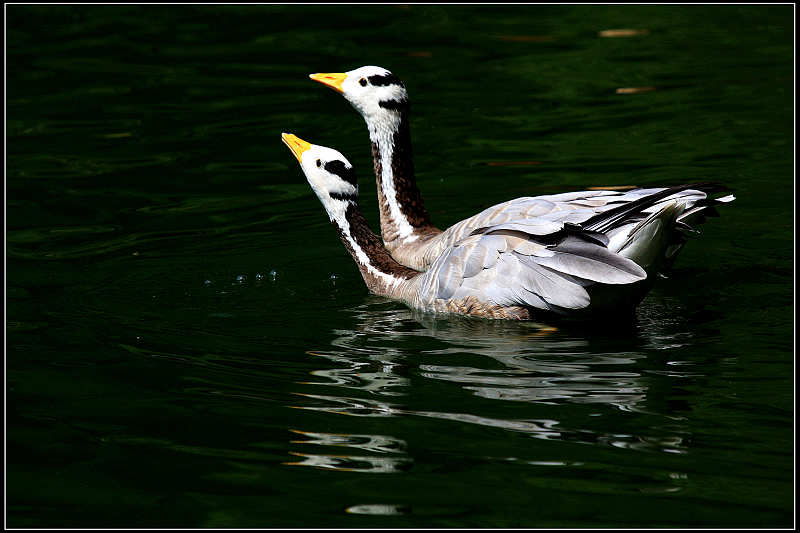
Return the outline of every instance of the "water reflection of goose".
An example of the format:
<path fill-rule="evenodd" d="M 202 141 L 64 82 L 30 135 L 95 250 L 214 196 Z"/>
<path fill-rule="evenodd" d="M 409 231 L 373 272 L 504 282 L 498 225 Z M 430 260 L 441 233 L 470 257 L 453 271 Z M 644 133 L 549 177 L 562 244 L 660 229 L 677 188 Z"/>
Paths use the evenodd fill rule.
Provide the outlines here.
<path fill-rule="evenodd" d="M 655 436 L 589 429 L 552 418 L 507 419 L 478 412 L 457 412 L 441 410 L 440 406 L 409 407 L 402 397 L 413 393 L 411 375 L 455 384 L 471 394 L 485 399 L 546 405 L 577 404 L 603 406 L 647 416 L 648 379 L 640 368 L 647 350 L 678 346 L 686 341 L 679 336 L 672 336 L 657 327 L 662 312 L 655 306 L 645 305 L 644 319 L 633 326 L 635 333 L 628 340 L 597 338 L 562 331 L 543 324 L 495 322 L 471 320 L 442 320 L 433 315 L 402 309 L 380 298 L 372 298 L 354 311 L 354 328 L 335 330 L 336 337 L 329 348 L 312 350 L 313 354 L 329 361 L 335 367 L 311 372 L 319 379 L 303 383 L 316 387 L 298 392 L 302 409 L 359 417 L 384 417 L 417 416 L 485 426 L 526 433 L 536 438 L 596 443 L 619 447 L 666 450 L 680 454 L 684 449 L 681 418 L 656 414 L 658 425 Z M 409 360 L 432 359 L 409 369 Z M 493 363 L 479 364 L 475 356 L 488 358 Z M 602 350 L 607 342 L 619 350 Z"/>
<path fill-rule="evenodd" d="M 294 456 L 301 459 L 283 463 L 294 466 L 310 466 L 324 469 L 355 472 L 384 473 L 392 473 L 406 470 L 411 463 L 411 459 L 405 454 L 405 442 L 390 436 L 376 435 L 341 434 L 319 433 L 291 430 L 305 439 L 292 440 L 292 443 L 342 449 L 346 451 L 355 450 L 354 454 L 348 453 L 326 454 L 306 452 L 289 452 Z"/>
<path fill-rule="evenodd" d="M 630 365 L 645 355 L 636 351 L 605 353 L 590 352 L 590 339 L 562 334 L 556 328 L 538 323 L 501 323 L 470 320 L 440 320 L 433 315 L 402 309 L 376 311 L 368 308 L 355 311 L 359 326 L 353 331 L 337 330 L 338 337 L 331 344 L 338 349 L 312 352 L 338 363 L 347 363 L 347 367 L 313 372 L 317 376 L 329 378 L 342 386 L 377 392 L 388 395 L 398 395 L 408 384 L 401 346 L 412 338 L 426 338 L 426 344 L 435 343 L 423 354 L 435 356 L 479 355 L 493 359 L 502 365 L 469 366 L 457 364 L 420 364 L 419 369 L 423 377 L 463 384 L 464 389 L 486 398 L 535 402 L 548 401 L 568 401 L 582 403 L 603 403 L 623 409 L 632 409 L 643 399 L 646 389 L 638 372 L 619 369 L 620 365 Z M 399 329 L 397 325 L 411 322 L 421 327 Z"/>

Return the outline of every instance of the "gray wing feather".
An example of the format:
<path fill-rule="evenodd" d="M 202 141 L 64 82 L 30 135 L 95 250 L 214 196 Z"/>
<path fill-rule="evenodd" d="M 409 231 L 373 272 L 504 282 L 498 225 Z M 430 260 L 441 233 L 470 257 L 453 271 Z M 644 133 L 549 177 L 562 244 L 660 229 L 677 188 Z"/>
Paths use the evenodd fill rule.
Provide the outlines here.
<path fill-rule="evenodd" d="M 556 306 L 569 309 L 577 309 L 585 307 L 589 304 L 590 298 L 583 286 L 570 277 L 530 262 L 523 262 L 517 253 L 507 253 L 501 255 L 494 270 L 494 275 L 481 275 L 466 279 L 452 297 L 459 299 L 473 296 L 496 305 L 509 306 L 526 306 L 546 310 Z"/>
<path fill-rule="evenodd" d="M 510 230 L 523 232 L 532 235 L 549 235 L 563 229 L 563 222 L 557 221 L 551 221 L 540 217 L 524 219 L 494 225 L 484 229 L 496 232 L 503 230 Z M 485 228 L 477 229 L 472 233 L 480 232 Z"/>
<path fill-rule="evenodd" d="M 476 276 L 479 272 L 485 268 L 491 268 L 494 264 L 500 253 L 495 250 L 491 250 L 485 246 L 475 246 L 468 258 L 464 266 L 463 275 L 464 278 L 470 278 Z"/>
<path fill-rule="evenodd" d="M 577 277 L 606 284 L 626 284 L 638 281 L 646 278 L 646 273 L 639 265 L 593 242 L 589 242 L 576 236 L 569 236 L 552 249 L 555 253 L 550 257 L 535 257 L 534 261 L 540 265 Z"/>
<path fill-rule="evenodd" d="M 590 299 L 585 287 L 595 282 L 610 284 L 632 283 L 645 278 L 646 274 L 637 264 L 605 248 L 606 241 L 596 236 L 564 233 L 563 224 L 551 224 L 552 233 L 542 234 L 542 228 L 548 226 L 536 220 L 516 220 L 485 228 L 482 234 L 471 235 L 445 250 L 426 273 L 419 289 L 426 292 L 419 295 L 423 301 L 474 298 L 489 304 L 505 306 L 524 306 L 541 309 L 579 309 L 589 305 Z"/>
<path fill-rule="evenodd" d="M 560 272 L 552 271 L 534 262 L 528 262 L 526 266 L 526 275 L 522 285 L 526 290 L 539 296 L 550 305 L 571 309 L 576 309 L 585 307 L 591 302 L 588 294 L 582 285 Z"/>
<path fill-rule="evenodd" d="M 439 269 L 437 277 L 438 279 L 438 288 L 436 296 L 439 299 L 447 299 L 451 298 L 463 280 L 463 264 L 460 255 L 453 254 L 451 253 Z"/>

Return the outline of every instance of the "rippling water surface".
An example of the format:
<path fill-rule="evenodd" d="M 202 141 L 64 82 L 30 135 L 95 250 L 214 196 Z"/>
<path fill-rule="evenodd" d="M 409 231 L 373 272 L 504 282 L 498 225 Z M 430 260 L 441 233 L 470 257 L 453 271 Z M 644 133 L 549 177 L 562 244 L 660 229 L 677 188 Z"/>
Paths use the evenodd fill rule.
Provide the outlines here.
<path fill-rule="evenodd" d="M 7 524 L 12 527 L 664 527 L 790 527 L 793 522 L 793 6 L 11 6 L 7 7 Z M 507 198 L 605 186 L 676 184 L 694 180 L 722 180 L 738 195 L 683 251 L 669 279 L 661 279 L 631 320 L 616 325 L 511 323 L 427 316 L 370 295 L 279 135 L 282 130 L 344 152 L 360 173 L 364 211 L 378 222 L 370 150 L 364 122 L 340 96 L 308 80 L 310 72 L 348 70 L 368 63 L 388 67 L 405 81 L 412 99 L 412 132 L 419 183 L 434 222 L 443 227 Z"/>

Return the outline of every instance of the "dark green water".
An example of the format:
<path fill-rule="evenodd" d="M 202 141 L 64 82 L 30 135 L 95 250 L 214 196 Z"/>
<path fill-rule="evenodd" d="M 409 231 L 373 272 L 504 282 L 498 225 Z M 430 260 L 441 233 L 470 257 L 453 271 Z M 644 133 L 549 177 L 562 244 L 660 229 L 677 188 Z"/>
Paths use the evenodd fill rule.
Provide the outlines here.
<path fill-rule="evenodd" d="M 169 6 L 29 6 L 7 5 L 7 525 L 11 527 L 711 527 L 790 527 L 793 523 L 793 62 L 793 6 Z M 738 195 L 684 250 L 669 279 L 661 280 L 639 308 L 635 322 L 611 329 L 430 318 L 369 294 L 292 156 L 279 140 L 282 130 L 343 152 L 360 172 L 364 210 L 374 224 L 378 218 L 368 136 L 362 120 L 340 96 L 306 79 L 311 72 L 347 70 L 369 64 L 387 67 L 404 80 L 412 99 L 412 131 L 419 182 L 434 221 L 442 228 L 507 198 L 613 185 L 665 185 L 697 180 L 722 180 Z M 648 30 L 629 37 L 600 37 L 599 31 L 624 28 Z M 656 89 L 632 94 L 615 92 L 632 86 Z"/>

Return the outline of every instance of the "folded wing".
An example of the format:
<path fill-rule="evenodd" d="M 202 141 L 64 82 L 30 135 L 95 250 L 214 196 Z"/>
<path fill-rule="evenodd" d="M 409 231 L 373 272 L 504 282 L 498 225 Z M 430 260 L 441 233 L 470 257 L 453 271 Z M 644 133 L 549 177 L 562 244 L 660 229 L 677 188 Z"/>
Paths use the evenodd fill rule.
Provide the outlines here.
<path fill-rule="evenodd" d="M 553 227 L 566 223 L 581 224 L 614 209 L 622 209 L 621 206 L 640 205 L 643 198 L 652 198 L 652 204 L 638 209 L 638 213 L 627 213 L 627 221 L 634 221 L 636 217 L 640 220 L 662 208 L 659 202 L 665 204 L 674 199 L 679 199 L 679 203 L 685 204 L 687 210 L 695 205 L 705 208 L 707 193 L 716 190 L 703 184 L 667 188 L 644 188 L 625 191 L 596 190 L 572 192 L 534 197 L 522 197 L 489 207 L 477 214 L 455 224 L 446 230 L 439 239 L 444 246 L 453 245 L 471 233 L 477 228 L 487 227 L 514 221 L 536 219 L 544 231 L 554 231 Z M 721 202 L 727 201 L 727 197 L 716 201 Z M 546 223 L 552 225 L 545 230 Z M 437 250 L 433 253 L 437 254 L 442 250 Z M 433 259 L 437 255 L 432 255 L 429 259 Z"/>
<path fill-rule="evenodd" d="M 546 224 L 536 218 L 508 222 L 480 229 L 447 249 L 424 275 L 420 291 L 423 298 L 429 300 L 464 300 L 471 297 L 491 305 L 508 306 L 523 306 L 552 311 L 586 308 L 591 301 L 585 287 L 594 283 L 611 284 L 630 284 L 647 278 L 645 273 L 636 263 L 606 249 L 607 240 L 604 236 L 569 225 L 557 224 L 545 231 Z"/>

